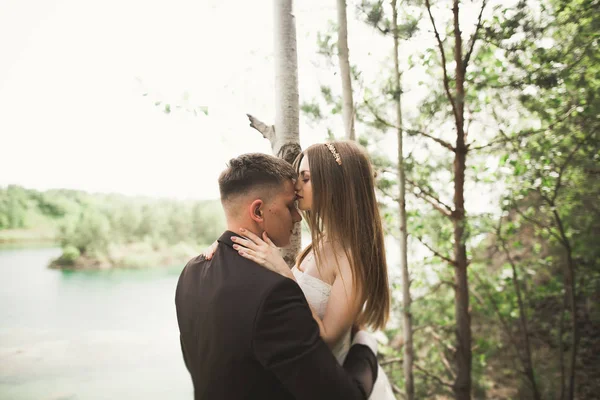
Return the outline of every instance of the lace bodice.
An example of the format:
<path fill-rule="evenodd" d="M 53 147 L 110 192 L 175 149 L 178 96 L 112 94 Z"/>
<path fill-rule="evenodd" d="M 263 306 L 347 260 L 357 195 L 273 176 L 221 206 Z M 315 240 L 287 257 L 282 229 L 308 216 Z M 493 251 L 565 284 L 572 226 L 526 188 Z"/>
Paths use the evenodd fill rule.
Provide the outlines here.
<path fill-rule="evenodd" d="M 306 274 L 295 267 L 292 270 L 292 271 L 309 304 L 316 312 L 319 318 L 323 319 L 326 311 L 328 302 L 332 286 L 313 276 Z M 333 346 L 332 351 L 337 360 L 342 365 L 350 348 L 351 340 L 351 333 L 349 329 L 343 336 L 341 340 Z"/>

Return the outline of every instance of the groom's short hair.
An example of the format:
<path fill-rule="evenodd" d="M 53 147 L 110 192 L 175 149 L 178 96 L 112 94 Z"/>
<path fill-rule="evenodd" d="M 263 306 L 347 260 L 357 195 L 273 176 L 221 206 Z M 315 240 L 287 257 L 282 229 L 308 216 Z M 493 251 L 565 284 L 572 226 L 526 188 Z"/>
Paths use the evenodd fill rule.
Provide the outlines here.
<path fill-rule="evenodd" d="M 261 153 L 248 153 L 232 159 L 228 163 L 227 167 L 218 178 L 221 200 L 224 206 L 237 198 L 256 190 L 265 190 L 265 195 L 273 193 L 281 189 L 282 185 L 288 180 L 295 180 L 297 177 L 297 173 L 291 164 L 284 160 L 273 156 Z"/>

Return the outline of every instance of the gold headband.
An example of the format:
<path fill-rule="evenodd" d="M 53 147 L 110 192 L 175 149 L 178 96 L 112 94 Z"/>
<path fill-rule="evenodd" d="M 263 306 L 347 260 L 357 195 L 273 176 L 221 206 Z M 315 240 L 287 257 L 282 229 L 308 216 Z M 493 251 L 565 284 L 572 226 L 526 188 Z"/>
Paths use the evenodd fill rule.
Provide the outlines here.
<path fill-rule="evenodd" d="M 329 143 L 325 143 L 326 148 L 327 147 L 334 157 L 338 165 L 342 165 L 342 161 L 340 156 L 333 144 Z"/>

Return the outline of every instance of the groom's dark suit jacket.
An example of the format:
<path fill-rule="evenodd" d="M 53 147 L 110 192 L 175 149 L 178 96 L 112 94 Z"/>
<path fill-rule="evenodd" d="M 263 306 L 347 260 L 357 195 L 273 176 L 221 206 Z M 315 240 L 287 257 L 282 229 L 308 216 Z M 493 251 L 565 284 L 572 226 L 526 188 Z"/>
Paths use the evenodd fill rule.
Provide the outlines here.
<path fill-rule="evenodd" d="M 183 358 L 192 378 L 196 400 L 257 399 L 261 400 L 282 399 L 345 399 L 366 399 L 371 390 L 377 374 L 376 356 L 364 345 L 353 345 L 342 368 L 319 336 L 319 330 L 301 290 L 295 282 L 260 266 L 240 256 L 232 247 L 233 232 L 226 231 L 219 240 L 219 247 L 210 262 L 199 255 L 186 265 L 179 279 L 175 298 Z"/>

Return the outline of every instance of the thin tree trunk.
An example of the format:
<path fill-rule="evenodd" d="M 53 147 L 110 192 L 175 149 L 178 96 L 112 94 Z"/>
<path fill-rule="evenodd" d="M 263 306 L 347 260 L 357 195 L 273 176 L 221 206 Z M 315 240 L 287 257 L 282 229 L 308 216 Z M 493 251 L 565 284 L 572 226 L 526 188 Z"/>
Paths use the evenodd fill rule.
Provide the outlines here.
<path fill-rule="evenodd" d="M 553 201 L 549 204 L 554 208 L 553 213 L 554 218 L 559 230 L 560 234 L 566 253 L 567 261 L 564 273 L 565 279 L 565 303 L 568 300 L 571 316 L 571 353 L 567 372 L 568 374 L 568 385 L 567 400 L 574 400 L 575 384 L 576 362 L 578 342 L 577 315 L 575 276 L 575 266 L 572 254 L 572 248 L 566 233 L 560 216 Z M 564 392 L 564 387 L 561 391 L 561 397 Z M 562 354 L 562 345 L 561 352 Z M 563 315 L 564 318 L 564 310 Z"/>
<path fill-rule="evenodd" d="M 454 233 L 454 251 L 456 264 L 455 269 L 455 308 L 457 327 L 457 375 L 454 387 L 455 396 L 457 400 L 466 400 L 471 398 L 471 370 L 472 362 L 471 339 L 471 325 L 469 309 L 469 292 L 467 272 L 468 262 L 466 252 L 466 215 L 464 201 L 464 190 L 467 149 L 465 142 L 464 119 L 464 84 L 465 72 L 463 68 L 462 47 L 462 40 L 459 22 L 459 0 L 454 0 L 453 8 L 454 20 L 454 35 L 455 41 L 454 52 L 456 67 L 455 116 L 456 131 L 457 137 L 455 150 L 454 171 L 454 211 L 453 215 Z"/>
<path fill-rule="evenodd" d="M 526 360 L 525 371 L 530 382 L 533 394 L 534 400 L 541 400 L 541 398 L 537 385 L 534 372 L 531 347 L 529 338 L 528 323 L 525 309 L 518 280 L 518 275 L 516 267 L 512 261 L 511 262 L 513 273 L 512 281 L 516 291 L 520 315 L 521 329 L 521 333 L 525 343 L 525 362 Z"/>
<path fill-rule="evenodd" d="M 501 235 L 501 231 L 499 227 L 498 234 L 498 238 L 512 269 L 512 282 L 516 292 L 519 310 L 519 314 L 521 326 L 520 331 L 525 343 L 525 354 L 523 358 L 525 373 L 530 382 L 534 400 L 541 400 L 541 396 L 537 386 L 534 372 L 531 347 L 529 338 L 528 321 L 524 303 L 521 291 L 521 286 L 518 277 L 518 271 L 516 265 L 509 252 L 504 239 Z"/>
<path fill-rule="evenodd" d="M 301 151 L 299 140 L 299 104 L 298 81 L 297 52 L 295 18 L 293 14 L 292 0 L 274 0 L 274 47 L 275 69 L 275 99 L 276 109 L 274 126 L 269 126 L 249 114 L 250 126 L 262 133 L 264 137 L 270 141 L 273 154 L 292 163 Z M 300 223 L 295 226 L 289 247 L 282 249 L 282 255 L 291 268 L 294 264 L 301 244 Z"/>
<path fill-rule="evenodd" d="M 565 374 L 564 351 L 564 347 L 563 340 L 564 332 L 565 314 L 568 302 L 567 297 L 566 291 L 563 297 L 563 303 L 561 308 L 561 312 L 560 316 L 558 341 L 559 349 L 559 365 L 561 376 L 560 394 L 559 399 L 564 400 L 565 392 Z"/>
<path fill-rule="evenodd" d="M 399 195 L 398 200 L 400 220 L 400 249 L 401 257 L 400 261 L 402 273 L 403 305 L 403 325 L 404 351 L 403 364 L 405 383 L 405 396 L 407 400 L 414 400 L 415 396 L 413 369 L 414 356 L 413 349 L 412 319 L 411 308 L 410 280 L 407 257 L 407 230 L 405 178 L 405 173 L 403 151 L 403 122 L 401 102 L 402 85 L 401 82 L 401 74 L 399 64 L 399 41 L 397 28 L 398 24 L 397 0 L 392 0 L 391 2 L 393 13 L 392 17 L 394 45 L 394 75 L 396 110 L 397 117 L 398 163 Z"/>
<path fill-rule="evenodd" d="M 338 55 L 340 67 L 340 73 L 342 84 L 342 114 L 346 138 L 350 140 L 355 140 L 354 117 L 354 108 L 350 65 L 349 60 L 348 35 L 347 23 L 346 0 L 337 0 L 338 28 Z"/>

